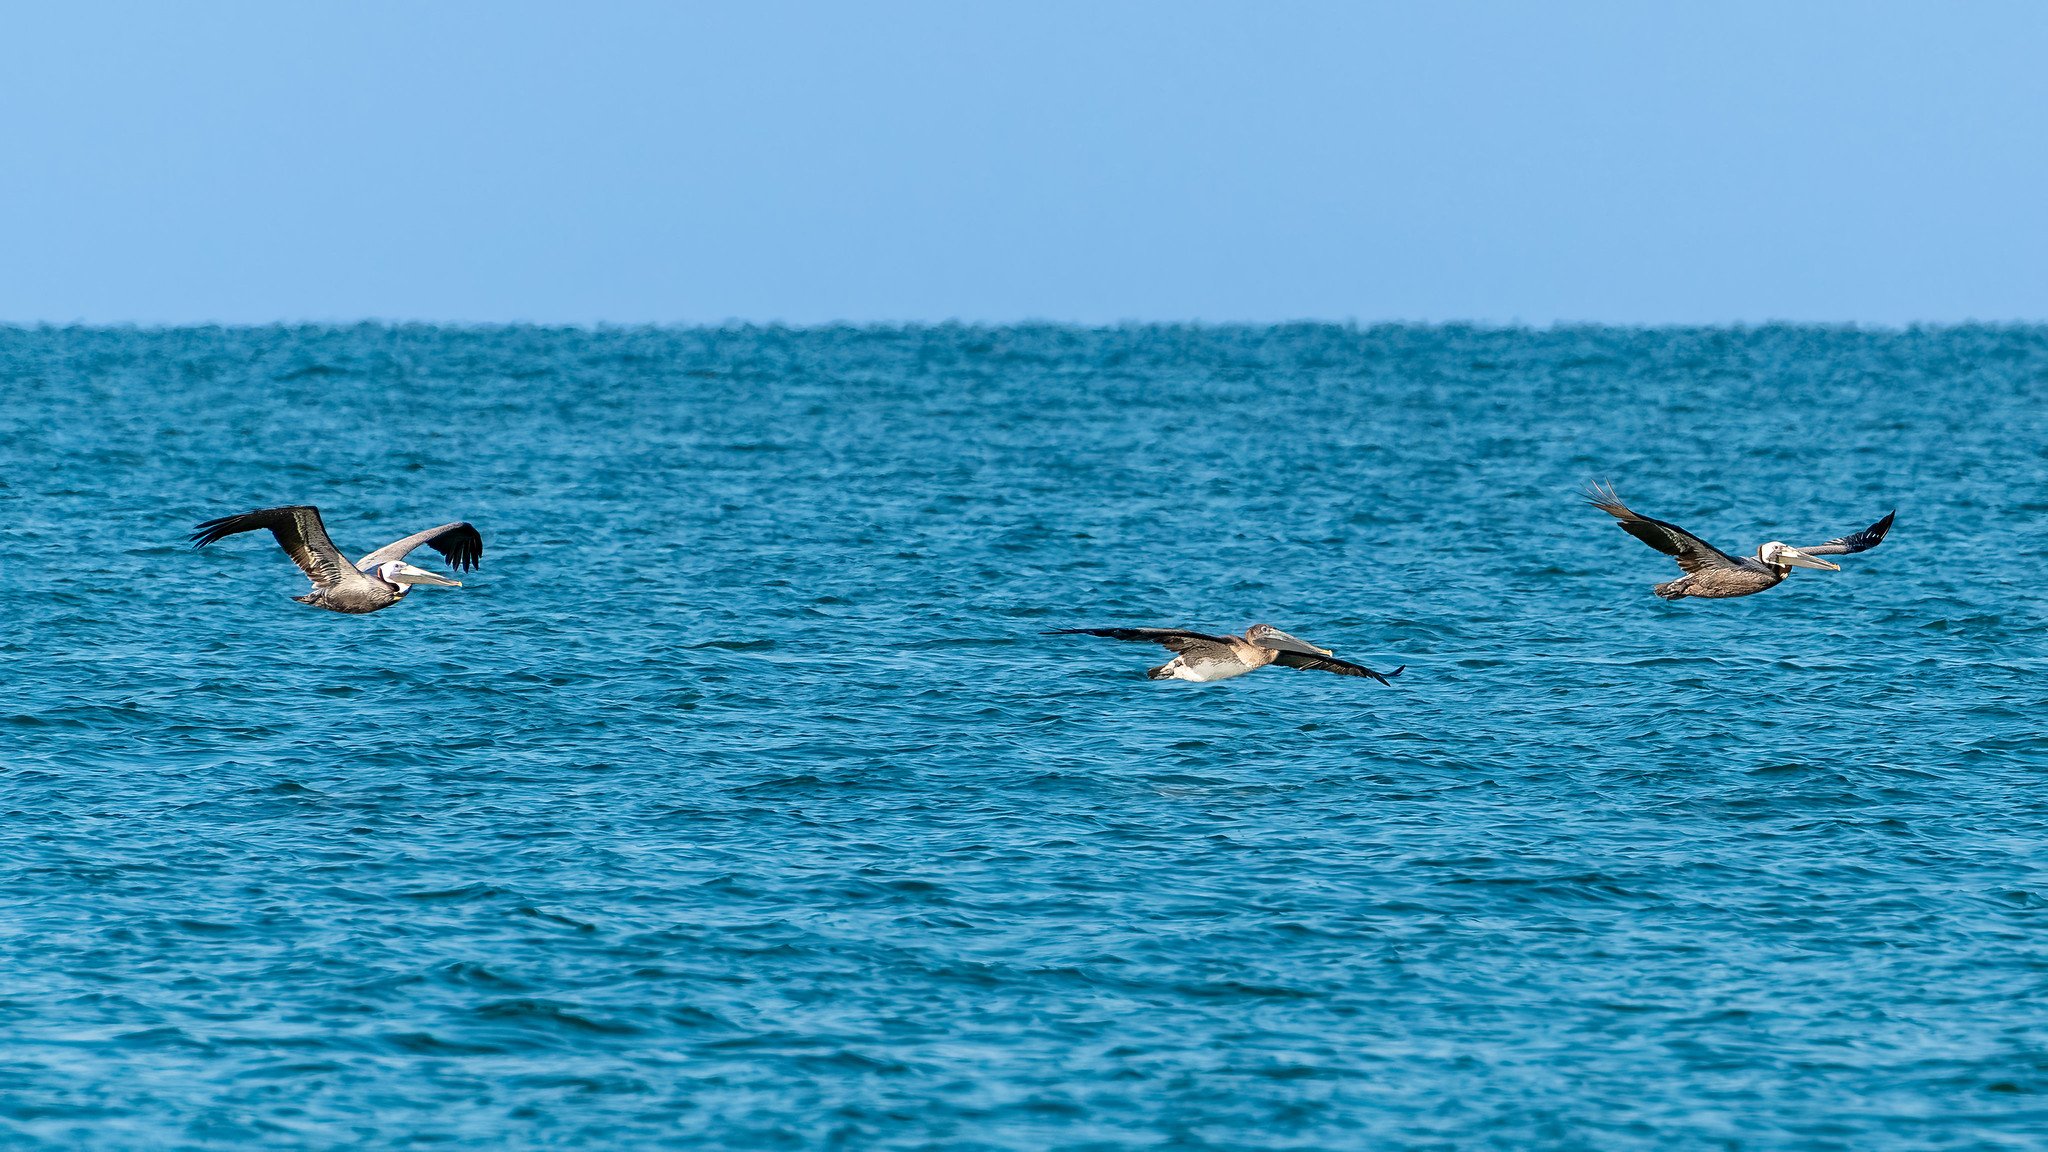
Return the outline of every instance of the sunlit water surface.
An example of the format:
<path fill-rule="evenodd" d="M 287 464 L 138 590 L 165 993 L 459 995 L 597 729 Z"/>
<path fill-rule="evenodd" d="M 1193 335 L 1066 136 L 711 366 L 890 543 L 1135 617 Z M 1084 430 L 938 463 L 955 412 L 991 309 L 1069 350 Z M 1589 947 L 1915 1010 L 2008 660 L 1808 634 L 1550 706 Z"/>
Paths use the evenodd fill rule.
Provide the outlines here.
<path fill-rule="evenodd" d="M 2048 715 L 2041 573 L 2048 556 L 2048 330 L 1294 328 L 0 330 L 0 1143 L 51 1147 L 1275 1148 L 2035 1148 L 2048 1141 Z M 315 502 L 354 554 L 426 525 L 467 517 L 487 540 L 481 571 L 362 619 L 294 605 L 304 580 L 262 535 L 187 549 L 198 519 L 284 502 Z M 1823 540 L 1900 509 L 1885 546 L 1744 601 L 1661 603 L 1647 589 L 1677 570 L 1574 498 L 1593 479 L 1733 550 Z M 1400 676 L 1393 686 L 1278 668 L 1213 686 L 1144 680 L 1157 649 L 1041 630 L 1128 622 L 1235 631 L 1262 620 Z"/>

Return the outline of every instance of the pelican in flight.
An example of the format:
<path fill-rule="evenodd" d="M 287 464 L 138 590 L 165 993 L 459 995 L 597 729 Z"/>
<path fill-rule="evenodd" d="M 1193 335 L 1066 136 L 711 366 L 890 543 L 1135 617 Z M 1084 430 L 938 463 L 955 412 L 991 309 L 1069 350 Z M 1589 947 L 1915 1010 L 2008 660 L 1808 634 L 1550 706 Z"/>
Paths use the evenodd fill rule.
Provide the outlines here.
<path fill-rule="evenodd" d="M 200 548 L 233 534 L 267 528 L 280 546 L 314 584 L 311 593 L 292 599 L 315 607 L 350 614 L 367 614 L 396 604 L 416 585 L 461 587 L 459 581 L 405 563 L 404 556 L 423 545 L 434 548 L 458 571 L 476 569 L 482 552 L 481 534 L 468 522 L 453 522 L 419 532 L 384 546 L 351 565 L 329 537 L 316 507 L 303 505 L 262 509 L 199 523 L 191 539 Z"/>
<path fill-rule="evenodd" d="M 1347 676 L 1368 677 L 1384 683 L 1405 669 L 1404 665 L 1387 674 L 1333 657 L 1332 651 L 1312 645 L 1266 623 L 1249 628 L 1244 637 L 1211 635 L 1178 629 L 1121 628 L 1063 629 L 1043 633 L 1047 635 L 1087 634 L 1121 640 L 1156 643 L 1177 654 L 1170 662 L 1148 670 L 1147 679 L 1176 679 L 1199 682 L 1216 681 L 1242 675 L 1271 664 L 1292 668 L 1325 671 Z"/>
<path fill-rule="evenodd" d="M 1655 594 L 1670 601 L 1685 597 L 1724 598 L 1744 596 L 1770 589 L 1787 578 L 1792 567 L 1838 571 L 1840 566 L 1817 557 L 1862 552 L 1880 544 L 1893 523 L 1895 509 L 1866 529 L 1813 546 L 1795 547 L 1774 540 L 1760 546 L 1755 556 L 1733 557 L 1719 550 L 1693 534 L 1670 523 L 1641 516 L 1624 505 L 1611 488 L 1595 484 L 1586 491 L 1587 503 L 1616 518 L 1621 528 L 1658 551 L 1674 557 L 1685 577 L 1653 586 Z"/>

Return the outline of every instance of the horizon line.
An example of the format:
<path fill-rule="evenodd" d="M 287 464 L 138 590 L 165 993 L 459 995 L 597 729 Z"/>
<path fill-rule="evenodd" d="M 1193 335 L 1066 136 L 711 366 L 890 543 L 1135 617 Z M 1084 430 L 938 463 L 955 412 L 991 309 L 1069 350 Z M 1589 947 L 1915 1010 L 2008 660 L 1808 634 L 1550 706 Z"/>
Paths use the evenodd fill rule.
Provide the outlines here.
<path fill-rule="evenodd" d="M 1225 330 L 1325 328 L 1359 331 L 1386 329 L 1533 332 L 1604 330 L 1640 331 L 1748 331 L 1790 329 L 1884 333 L 1973 329 L 2028 329 L 2048 327 L 2048 318 L 1887 321 L 1836 320 L 1630 321 L 1580 320 L 1531 321 L 1301 318 L 1282 320 L 1135 319 L 1088 321 L 1033 318 L 1011 320 L 919 319 L 792 321 L 732 318 L 716 321 L 682 320 L 637 321 L 467 320 L 366 317 L 350 319 L 279 319 L 259 321 L 102 321 L 0 320 L 0 332 L 79 331 L 173 332 L 206 330 L 241 331 L 312 329 L 433 329 L 467 331 L 527 330 L 576 332 L 769 330 L 774 331 L 1065 330 L 1104 331 L 1147 329 Z"/>

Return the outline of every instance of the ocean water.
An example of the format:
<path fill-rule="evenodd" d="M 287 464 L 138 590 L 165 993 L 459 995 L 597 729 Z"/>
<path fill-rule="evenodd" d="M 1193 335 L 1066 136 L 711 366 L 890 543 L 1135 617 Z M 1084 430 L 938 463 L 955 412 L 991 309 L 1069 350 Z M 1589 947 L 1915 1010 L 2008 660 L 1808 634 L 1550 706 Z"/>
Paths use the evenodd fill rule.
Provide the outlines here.
<path fill-rule="evenodd" d="M 364 328 L 0 331 L 0 1145 L 57 1148 L 2037 1148 L 2048 1144 L 2048 597 L 2048 329 L 969 328 L 597 330 Z M 196 520 L 283 502 L 314 502 L 352 555 L 442 520 L 470 518 L 486 539 L 480 571 L 365 618 L 295 605 L 306 583 L 263 535 L 187 548 Z M 1885 545 L 1741 601 L 1661 603 L 1648 589 L 1677 570 L 1574 496 L 1591 479 L 1733 551 L 1827 539 L 1899 510 Z M 1399 677 L 1392 685 L 1278 668 L 1214 685 L 1145 681 L 1158 649 L 1042 630 L 1125 623 L 1235 631 L 1264 620 Z"/>

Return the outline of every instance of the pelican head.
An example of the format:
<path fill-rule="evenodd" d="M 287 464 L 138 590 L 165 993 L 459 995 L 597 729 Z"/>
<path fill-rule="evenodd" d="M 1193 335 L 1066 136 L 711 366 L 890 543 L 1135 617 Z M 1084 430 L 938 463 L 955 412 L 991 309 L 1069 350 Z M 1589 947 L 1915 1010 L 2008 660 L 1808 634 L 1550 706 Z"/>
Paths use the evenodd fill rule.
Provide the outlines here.
<path fill-rule="evenodd" d="M 461 587 L 460 582 L 400 561 L 388 561 L 377 566 L 374 570 L 375 575 L 385 582 L 399 587 L 402 594 L 410 584 Z"/>
<path fill-rule="evenodd" d="M 1833 571 L 1840 571 L 1839 565 L 1809 555 L 1796 548 L 1777 541 L 1762 544 L 1758 552 L 1758 560 L 1769 567 L 1787 567 L 1794 566 Z"/>
<path fill-rule="evenodd" d="M 1333 651 L 1312 645 L 1269 624 L 1258 624 L 1249 629 L 1246 634 L 1247 641 L 1255 646 L 1276 651 L 1325 656 L 1333 655 Z"/>

